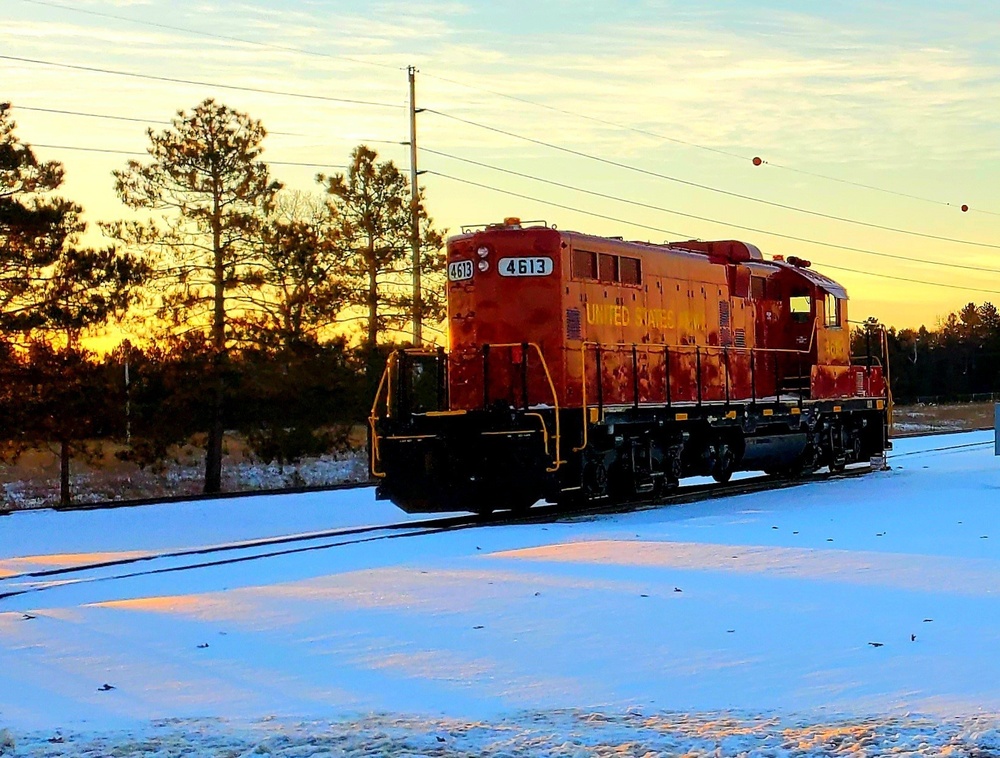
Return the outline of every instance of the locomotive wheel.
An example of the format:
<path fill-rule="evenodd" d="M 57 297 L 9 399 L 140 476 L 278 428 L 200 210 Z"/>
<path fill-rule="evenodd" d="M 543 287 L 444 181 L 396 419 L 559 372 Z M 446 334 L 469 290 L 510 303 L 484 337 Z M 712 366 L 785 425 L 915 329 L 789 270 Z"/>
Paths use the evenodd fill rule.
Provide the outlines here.
<path fill-rule="evenodd" d="M 584 494 L 587 500 L 593 500 L 605 497 L 608 491 L 608 474 L 606 466 L 600 461 L 592 460 L 587 463 L 584 469 L 583 476 L 583 488 Z"/>
<path fill-rule="evenodd" d="M 735 456 L 728 445 L 720 445 L 718 451 L 716 463 L 712 472 L 712 478 L 719 483 L 725 483 L 729 481 L 735 469 Z"/>

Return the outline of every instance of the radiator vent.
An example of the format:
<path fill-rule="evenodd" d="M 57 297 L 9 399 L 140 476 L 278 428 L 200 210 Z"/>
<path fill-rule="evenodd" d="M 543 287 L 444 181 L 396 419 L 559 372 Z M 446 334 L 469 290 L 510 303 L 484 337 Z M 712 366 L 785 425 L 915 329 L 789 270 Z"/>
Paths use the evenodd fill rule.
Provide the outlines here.
<path fill-rule="evenodd" d="M 566 336 L 567 340 L 582 340 L 582 323 L 580 310 L 575 308 L 566 309 Z"/>

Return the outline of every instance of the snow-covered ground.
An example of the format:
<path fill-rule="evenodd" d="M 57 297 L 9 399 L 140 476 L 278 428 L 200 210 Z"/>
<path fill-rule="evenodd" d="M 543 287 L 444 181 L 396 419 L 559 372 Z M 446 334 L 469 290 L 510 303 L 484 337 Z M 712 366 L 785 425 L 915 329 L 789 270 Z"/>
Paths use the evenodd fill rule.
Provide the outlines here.
<path fill-rule="evenodd" d="M 110 571 L 101 581 L 63 583 L 0 600 L 0 755 L 616 755 L 1000 755 L 1000 459 L 993 458 L 992 433 L 897 440 L 890 471 L 772 492 L 556 524 L 494 527 L 369 542 L 199 569 L 113 578 L 129 570 Z M 21 512 L 0 519 L 0 593 L 23 585 L 22 572 L 141 553 L 406 518 L 367 489 L 75 513 Z"/>

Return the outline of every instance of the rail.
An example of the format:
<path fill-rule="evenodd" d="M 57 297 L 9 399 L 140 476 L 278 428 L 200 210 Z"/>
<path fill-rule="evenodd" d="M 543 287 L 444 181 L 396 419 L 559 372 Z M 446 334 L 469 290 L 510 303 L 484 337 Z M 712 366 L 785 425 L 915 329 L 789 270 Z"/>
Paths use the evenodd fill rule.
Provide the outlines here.
<path fill-rule="evenodd" d="M 751 348 L 726 345 L 703 345 L 683 343 L 670 345 L 660 343 L 656 344 L 582 342 L 580 347 L 582 380 L 582 404 L 585 417 L 588 413 L 586 370 L 586 355 L 588 349 L 595 349 L 598 381 L 597 393 L 599 413 L 603 411 L 601 371 L 602 353 L 606 351 L 620 352 L 625 349 L 631 351 L 632 364 L 633 406 L 639 406 L 638 380 L 638 353 L 662 352 L 666 359 L 679 353 L 695 354 L 696 370 L 695 383 L 699 397 L 697 401 L 699 405 L 704 401 L 701 396 L 702 365 L 700 356 L 719 355 L 728 367 L 728 355 L 750 355 L 751 399 L 756 402 L 756 367 L 753 359 L 756 354 L 781 354 L 806 356 L 811 353 L 815 344 L 817 323 L 814 319 L 807 346 L 801 349 L 789 348 Z M 670 385 L 668 380 L 665 385 L 667 405 L 671 404 Z M 729 375 L 727 370 L 725 391 L 727 403 L 729 400 Z"/>
<path fill-rule="evenodd" d="M 632 363 L 632 406 L 638 409 L 640 402 L 638 371 L 638 353 L 662 352 L 666 362 L 671 354 L 686 353 L 695 355 L 695 383 L 697 391 L 696 402 L 700 407 L 704 402 L 702 390 L 702 355 L 722 355 L 720 363 L 725 365 L 725 403 L 731 402 L 729 367 L 729 355 L 749 355 L 751 393 L 750 400 L 754 403 L 758 402 L 756 374 L 756 355 L 763 354 L 808 356 L 815 347 L 818 319 L 813 320 L 808 344 L 803 348 L 743 348 L 726 345 L 659 344 L 645 345 L 634 343 L 604 343 L 585 341 L 580 346 L 582 432 L 581 445 L 572 448 L 573 452 L 580 452 L 586 449 L 589 443 L 588 425 L 604 417 L 604 407 L 602 366 L 602 353 L 607 350 L 618 352 L 625 350 L 631 351 Z M 587 352 L 590 348 L 595 350 L 597 381 L 596 395 L 597 401 L 595 409 L 588 401 Z M 666 405 L 672 405 L 671 386 L 668 370 L 664 383 Z M 777 375 L 778 365 L 775 360 L 775 402 L 780 398 L 780 379 Z M 887 405 L 891 419 L 891 395 L 888 389 L 888 377 L 886 377 Z M 882 327 L 883 346 L 885 341 L 884 327 Z M 592 409 L 597 411 L 596 418 L 591 415 Z"/>

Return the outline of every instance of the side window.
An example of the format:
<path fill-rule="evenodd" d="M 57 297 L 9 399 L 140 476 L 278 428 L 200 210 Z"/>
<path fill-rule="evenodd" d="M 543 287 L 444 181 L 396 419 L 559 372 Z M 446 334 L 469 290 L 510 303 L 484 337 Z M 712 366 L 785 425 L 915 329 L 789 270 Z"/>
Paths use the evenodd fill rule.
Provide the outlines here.
<path fill-rule="evenodd" d="M 610 254 L 599 254 L 599 280 L 603 282 L 608 282 L 610 283 L 619 281 L 619 274 L 618 257 Z"/>
<path fill-rule="evenodd" d="M 641 263 L 639 259 L 624 257 L 619 257 L 619 271 L 622 284 L 641 285 Z"/>
<path fill-rule="evenodd" d="M 789 298 L 789 309 L 792 321 L 799 323 L 809 323 L 811 312 L 811 298 L 807 295 L 794 295 Z"/>
<path fill-rule="evenodd" d="M 831 293 L 826 293 L 825 298 L 825 326 L 830 327 L 840 327 L 841 323 L 841 300 Z"/>
<path fill-rule="evenodd" d="M 751 298 L 754 300 L 759 301 L 766 298 L 766 280 L 764 277 L 752 276 L 751 281 Z"/>
<path fill-rule="evenodd" d="M 572 256 L 572 277 L 580 279 L 597 279 L 597 253 L 584 250 L 574 249 Z"/>

